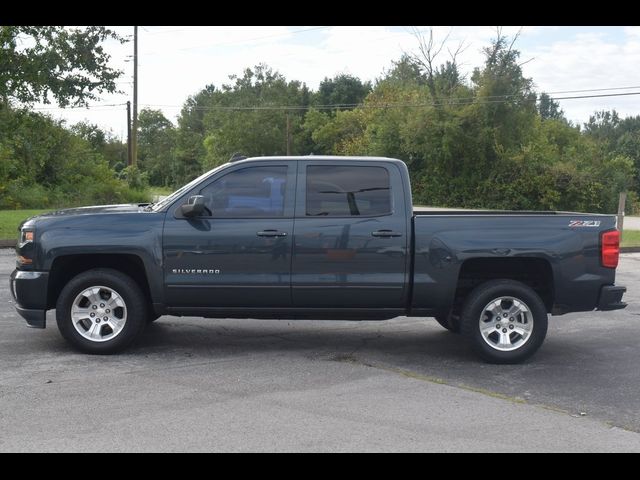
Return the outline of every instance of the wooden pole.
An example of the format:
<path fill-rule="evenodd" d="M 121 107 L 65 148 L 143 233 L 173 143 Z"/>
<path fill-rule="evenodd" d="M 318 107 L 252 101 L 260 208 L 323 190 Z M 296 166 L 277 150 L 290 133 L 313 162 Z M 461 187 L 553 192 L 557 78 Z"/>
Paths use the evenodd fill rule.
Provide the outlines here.
<path fill-rule="evenodd" d="M 132 151 L 131 128 L 131 101 L 126 101 L 127 109 L 127 164 L 128 166 L 132 164 Z"/>
<path fill-rule="evenodd" d="M 291 155 L 291 131 L 290 116 L 288 112 L 287 111 L 286 118 L 286 155 L 289 156 Z"/>
<path fill-rule="evenodd" d="M 625 208 L 627 192 L 620 192 L 619 197 L 618 211 L 617 215 L 618 219 L 617 224 L 617 229 L 621 232 L 623 231 L 624 217 Z"/>
<path fill-rule="evenodd" d="M 136 165 L 137 161 L 137 141 L 138 119 L 138 61 L 137 57 L 138 47 L 138 27 L 134 25 L 134 54 L 133 58 L 134 66 L 134 77 L 133 108 L 132 140 L 132 165 Z"/>

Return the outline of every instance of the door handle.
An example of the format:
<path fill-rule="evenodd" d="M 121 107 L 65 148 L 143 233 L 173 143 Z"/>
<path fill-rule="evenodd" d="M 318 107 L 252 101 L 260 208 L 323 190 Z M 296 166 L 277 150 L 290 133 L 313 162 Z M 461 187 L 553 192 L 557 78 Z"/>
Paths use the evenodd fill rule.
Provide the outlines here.
<path fill-rule="evenodd" d="M 263 231 L 259 231 L 255 234 L 260 237 L 284 237 L 288 236 L 286 232 L 281 232 L 277 230 L 272 230 L 268 229 Z"/>
<path fill-rule="evenodd" d="M 386 229 L 382 229 L 377 231 L 371 232 L 371 235 L 375 237 L 382 237 L 386 238 L 393 237 L 401 237 L 402 233 Z"/>

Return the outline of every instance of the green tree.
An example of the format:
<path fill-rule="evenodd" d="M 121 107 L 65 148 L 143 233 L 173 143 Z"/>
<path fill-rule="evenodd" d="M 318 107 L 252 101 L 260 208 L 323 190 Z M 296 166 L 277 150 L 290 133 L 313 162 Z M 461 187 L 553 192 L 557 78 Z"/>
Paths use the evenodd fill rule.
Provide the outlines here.
<path fill-rule="evenodd" d="M 565 119 L 564 112 L 560 107 L 558 102 L 554 101 L 547 93 L 542 92 L 540 95 L 537 106 L 540 117 L 544 120 L 551 119 L 560 120 Z"/>
<path fill-rule="evenodd" d="M 65 127 L 64 122 L 54 120 L 48 116 L 23 109 L 16 110 L 10 109 L 0 109 L 0 208 L 37 208 L 104 203 L 114 203 L 146 201 L 146 192 L 142 189 L 132 189 L 116 178 L 101 150 L 96 148 L 88 139 Z"/>
<path fill-rule="evenodd" d="M 609 111 L 598 111 L 591 115 L 588 122 L 584 124 L 584 130 L 587 135 L 611 149 L 618 135 L 618 130 L 621 121 L 618 114 L 615 110 Z"/>
<path fill-rule="evenodd" d="M 175 183 L 174 170 L 175 129 L 173 125 L 163 114 L 160 110 L 142 109 L 139 116 L 139 137 L 138 144 L 139 166 L 140 170 L 146 172 L 150 184 L 157 186 L 171 186 Z"/>
<path fill-rule="evenodd" d="M 341 105 L 335 109 L 348 109 L 360 104 L 371 90 L 371 82 L 362 82 L 359 78 L 346 74 L 340 74 L 331 79 L 326 77 L 320 82 L 319 89 L 313 97 L 313 105 L 317 106 L 332 105 Z"/>
<path fill-rule="evenodd" d="M 221 91 L 207 102 L 205 117 L 203 121 L 206 132 L 204 143 L 206 154 L 204 166 L 209 168 L 226 162 L 234 152 L 241 152 L 246 155 L 281 155 L 287 153 L 287 116 L 289 116 L 289 129 L 292 140 L 292 154 L 308 152 L 309 140 L 302 126 L 305 109 L 309 104 L 309 91 L 303 83 L 296 81 L 287 81 L 283 75 L 265 65 L 259 65 L 251 69 L 246 69 L 241 77 L 231 75 L 232 84 L 223 85 Z"/>
<path fill-rule="evenodd" d="M 427 80 L 425 75 L 421 71 L 420 65 L 415 61 L 411 55 L 404 53 L 398 61 L 392 61 L 391 69 L 385 70 L 385 73 L 378 83 L 381 82 L 392 83 L 402 85 L 425 85 Z"/>
<path fill-rule="evenodd" d="M 175 139 L 174 162 L 172 166 L 172 177 L 174 182 L 173 186 L 176 187 L 184 184 L 200 175 L 203 171 L 205 162 L 206 152 L 204 145 L 206 131 L 204 120 L 208 108 L 217 103 L 222 92 L 210 84 L 196 94 L 189 97 L 185 103 L 178 118 Z"/>
<path fill-rule="evenodd" d="M 116 91 L 115 80 L 121 76 L 122 72 L 109 66 L 110 56 L 105 50 L 103 43 L 106 39 L 125 41 L 113 31 L 101 26 L 92 26 L 81 29 L 56 26 L 0 26 L 0 98 L 6 106 L 11 99 L 26 104 L 37 102 L 49 103 L 52 96 L 61 107 L 87 105 L 88 101 L 98 99 L 98 95 L 104 92 L 111 93 Z"/>

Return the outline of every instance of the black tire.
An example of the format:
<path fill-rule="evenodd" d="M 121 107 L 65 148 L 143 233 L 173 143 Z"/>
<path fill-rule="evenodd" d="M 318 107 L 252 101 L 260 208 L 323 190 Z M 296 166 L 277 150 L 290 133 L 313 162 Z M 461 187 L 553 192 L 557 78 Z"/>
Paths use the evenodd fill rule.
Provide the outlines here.
<path fill-rule="evenodd" d="M 71 279 L 65 286 L 59 296 L 56 305 L 56 319 L 60 333 L 72 346 L 84 353 L 97 354 L 110 354 L 118 352 L 130 345 L 140 334 L 144 329 L 148 315 L 147 303 L 144 295 L 136 282 L 128 276 L 116 270 L 100 268 L 84 272 Z M 71 316 L 71 307 L 77 296 L 86 289 L 93 286 L 102 286 L 111 289 L 121 297 L 126 307 L 126 318 L 121 331 L 111 339 L 99 342 L 90 340 L 82 336 L 75 328 Z"/>
<path fill-rule="evenodd" d="M 447 315 L 439 315 L 434 317 L 439 324 L 444 328 L 452 333 L 459 334 L 461 330 L 460 323 L 460 317 L 449 312 Z"/>
<path fill-rule="evenodd" d="M 474 350 L 487 362 L 499 364 L 512 364 L 521 362 L 533 355 L 543 343 L 547 332 L 548 318 L 546 306 L 537 293 L 530 287 L 518 281 L 504 279 L 489 281 L 480 285 L 473 290 L 465 300 L 461 314 L 461 332 L 470 342 Z M 491 340 L 494 336 L 485 341 L 480 329 L 480 319 L 484 309 L 491 301 L 503 296 L 513 298 L 525 303 L 529 310 L 533 321 L 532 328 L 527 340 L 519 347 L 510 351 L 503 351 L 490 345 L 489 342 L 498 343 Z M 521 341 L 523 337 L 516 333 L 514 335 L 507 330 L 508 335 L 516 339 L 514 343 Z M 510 317 L 506 317 L 503 324 L 510 327 L 509 321 Z M 487 320 L 486 326 L 492 325 L 491 321 Z M 500 336 L 500 332 L 497 328 L 497 335 Z M 490 313 L 487 317 L 491 317 Z"/>

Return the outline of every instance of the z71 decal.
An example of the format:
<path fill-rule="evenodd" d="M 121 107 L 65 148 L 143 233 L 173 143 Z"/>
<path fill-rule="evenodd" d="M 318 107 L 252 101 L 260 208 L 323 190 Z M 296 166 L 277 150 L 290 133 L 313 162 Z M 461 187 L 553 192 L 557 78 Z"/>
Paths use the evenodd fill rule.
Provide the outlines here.
<path fill-rule="evenodd" d="M 590 220 L 570 220 L 569 225 L 569 227 L 599 227 L 601 223 L 600 221 Z"/>

